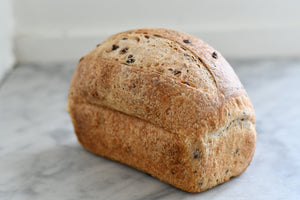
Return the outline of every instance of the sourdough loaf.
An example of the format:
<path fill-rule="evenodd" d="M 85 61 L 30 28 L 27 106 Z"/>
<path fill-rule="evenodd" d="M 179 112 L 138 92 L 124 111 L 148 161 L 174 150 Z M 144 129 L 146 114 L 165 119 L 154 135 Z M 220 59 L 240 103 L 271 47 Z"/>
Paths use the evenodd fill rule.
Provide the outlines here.
<path fill-rule="evenodd" d="M 140 29 L 120 33 L 112 36 L 99 45 L 87 55 L 81 58 L 72 80 L 68 97 L 68 110 L 72 119 L 75 132 L 81 145 L 89 151 L 104 157 L 132 166 L 176 187 L 189 192 L 200 192 L 224 182 L 242 173 L 250 163 L 254 153 L 256 140 L 255 121 L 254 110 L 245 90 L 231 67 L 220 53 L 202 41 L 185 33 L 163 29 Z"/>

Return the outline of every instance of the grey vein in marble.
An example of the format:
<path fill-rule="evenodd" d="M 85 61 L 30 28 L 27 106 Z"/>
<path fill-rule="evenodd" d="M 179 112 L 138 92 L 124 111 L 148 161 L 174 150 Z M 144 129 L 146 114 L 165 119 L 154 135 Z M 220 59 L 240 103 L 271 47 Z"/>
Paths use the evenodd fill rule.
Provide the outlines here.
<path fill-rule="evenodd" d="M 65 108 L 69 83 L 76 64 L 46 65 L 19 65 L 0 87 L 0 125 L 1 129 L 0 152 L 0 199 L 31 199 L 130 199 L 214 199 L 218 200 L 227 199 L 300 199 L 300 142 L 300 60 L 277 60 L 273 61 L 235 61 L 231 62 L 244 85 L 255 107 L 258 133 L 257 147 L 253 161 L 245 173 L 219 186 L 199 194 L 190 194 L 177 189 L 154 178 L 125 165 L 96 156 L 84 150 L 78 143 L 74 134 L 70 119 Z"/>

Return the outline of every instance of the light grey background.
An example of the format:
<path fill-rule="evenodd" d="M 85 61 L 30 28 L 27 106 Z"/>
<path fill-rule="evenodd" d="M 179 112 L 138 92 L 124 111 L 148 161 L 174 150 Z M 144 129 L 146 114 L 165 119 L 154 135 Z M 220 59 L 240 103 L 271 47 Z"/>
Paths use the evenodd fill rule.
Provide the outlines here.
<path fill-rule="evenodd" d="M 296 0 L 253 0 L 249 1 L 231 0 L 216 0 L 212 1 L 202 0 L 153 0 L 149 1 L 141 0 L 62 0 L 14 0 L 14 5 L 16 25 L 16 53 L 20 62 L 41 62 L 68 61 L 79 57 L 92 49 L 97 44 L 112 34 L 129 29 L 149 27 L 161 27 L 184 31 L 203 39 L 221 52 L 225 57 L 236 58 L 255 58 L 300 56 L 300 14 L 299 9 L 300 1 Z"/>
<path fill-rule="evenodd" d="M 241 58 L 300 57 L 300 12 L 298 12 L 300 1 L 296 0 L 267 0 L 261 1 L 257 0 L 249 1 L 229 0 L 225 1 L 221 0 L 210 1 L 202 0 L 154 0 L 150 1 L 138 0 L 131 0 L 125 1 L 117 0 L 9 0 L 0 0 L 1 33 L 0 37 L 1 45 L 1 55 L 11 51 L 11 44 L 14 43 L 16 60 L 22 63 L 27 62 L 58 62 L 74 60 L 90 51 L 97 44 L 112 34 L 129 29 L 148 27 L 162 27 L 184 31 L 203 39 L 221 52 L 226 58 Z M 10 31 L 14 21 L 14 32 Z M 12 65 L 12 61 L 6 61 L 8 65 Z"/>

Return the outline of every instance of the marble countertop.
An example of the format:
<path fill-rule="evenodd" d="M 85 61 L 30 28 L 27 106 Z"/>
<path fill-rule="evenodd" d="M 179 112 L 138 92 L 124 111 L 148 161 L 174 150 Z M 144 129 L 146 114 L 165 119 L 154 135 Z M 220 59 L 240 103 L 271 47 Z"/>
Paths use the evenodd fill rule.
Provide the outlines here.
<path fill-rule="evenodd" d="M 84 150 L 78 143 L 74 134 L 70 119 L 65 109 L 69 84 L 72 75 L 76 64 L 72 63 L 55 65 L 35 65 L 23 64 L 18 66 L 2 83 L 0 87 L 0 137 L 0 200 L 13 199 L 27 200 L 41 199 L 45 200 L 50 199 L 128 199 L 132 200 L 139 199 L 235 199 L 243 200 L 252 199 L 300 199 L 300 60 L 264 60 L 262 61 L 231 61 L 232 65 L 243 83 L 255 107 L 257 131 L 258 132 L 257 147 L 253 161 L 245 173 L 227 182 L 207 191 L 197 194 L 190 194 L 177 189 L 154 178 L 125 165 L 96 156 Z"/>

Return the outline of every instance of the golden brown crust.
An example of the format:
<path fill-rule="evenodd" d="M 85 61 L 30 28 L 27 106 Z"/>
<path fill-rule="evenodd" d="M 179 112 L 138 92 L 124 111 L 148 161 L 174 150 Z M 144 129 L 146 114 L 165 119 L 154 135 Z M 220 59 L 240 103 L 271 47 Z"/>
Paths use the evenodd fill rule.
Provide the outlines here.
<path fill-rule="evenodd" d="M 195 37 L 189 35 L 185 33 L 177 31 L 165 29 L 140 29 L 135 32 L 140 33 L 147 32 L 147 33 L 155 35 L 166 38 L 170 40 L 175 41 L 191 51 L 198 56 L 198 59 L 200 59 L 211 73 L 215 80 L 219 89 L 225 97 L 230 97 L 230 96 L 244 92 L 243 87 L 240 82 L 238 78 L 231 67 L 221 54 L 204 42 Z M 186 43 L 187 40 L 191 42 Z"/>
<path fill-rule="evenodd" d="M 221 183 L 243 172 L 249 164 L 254 153 L 256 136 L 254 121 L 254 112 L 250 101 L 243 87 L 231 67 L 221 55 L 202 41 L 187 34 L 175 31 L 163 29 L 141 29 L 116 34 L 105 41 L 81 60 L 74 74 L 69 92 L 69 111 L 79 140 L 84 147 L 92 152 L 124 163 L 146 172 L 181 189 L 191 192 L 200 192 Z"/>

